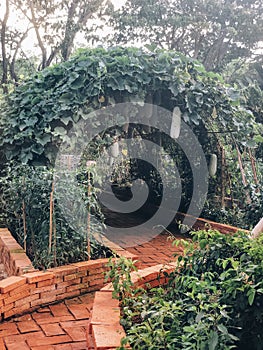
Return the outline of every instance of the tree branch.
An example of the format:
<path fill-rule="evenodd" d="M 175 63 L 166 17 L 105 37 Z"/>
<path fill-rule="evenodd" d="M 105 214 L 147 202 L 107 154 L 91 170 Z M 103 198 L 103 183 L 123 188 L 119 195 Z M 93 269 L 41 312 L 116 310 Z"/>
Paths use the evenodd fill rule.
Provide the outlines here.
<path fill-rule="evenodd" d="M 8 61 L 6 51 L 6 35 L 7 23 L 9 16 L 10 11 L 9 4 L 9 0 L 6 0 L 6 9 L 4 17 L 2 22 L 1 35 L 2 58 L 2 68 L 3 70 L 1 83 L 2 83 L 3 92 L 7 94 L 8 93 L 8 89 L 7 85 L 8 81 Z"/>

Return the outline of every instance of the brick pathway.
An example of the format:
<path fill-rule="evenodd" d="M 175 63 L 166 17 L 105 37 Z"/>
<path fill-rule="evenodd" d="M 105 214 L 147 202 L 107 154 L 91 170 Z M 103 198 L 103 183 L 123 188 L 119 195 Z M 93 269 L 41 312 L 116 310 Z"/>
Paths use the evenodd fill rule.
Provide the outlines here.
<path fill-rule="evenodd" d="M 66 300 L 58 304 L 41 308 L 32 313 L 0 323 L 0 350 L 82 350 L 87 349 L 86 336 L 85 329 L 88 324 L 92 307 L 94 297 L 94 293 L 90 293 L 85 295 L 71 299 Z M 146 267 L 162 263 L 166 263 L 173 260 L 173 253 L 183 251 L 178 247 L 173 246 L 171 236 L 164 232 L 154 237 L 149 230 L 149 240 L 145 239 L 147 232 L 142 233 L 144 238 L 140 243 L 137 235 L 122 236 L 122 240 L 113 234 L 109 233 L 106 235 L 110 240 L 114 241 L 132 253 L 136 254 L 141 264 L 140 268 Z M 131 221 L 135 222 L 136 218 L 131 218 Z M 184 238 L 179 236 L 177 234 L 177 238 Z"/>
<path fill-rule="evenodd" d="M 94 293 L 90 293 L 85 295 L 64 301 L 58 304 L 41 308 L 33 313 L 24 315 L 20 317 L 11 319 L 10 321 L 3 322 L 0 326 L 0 349 L 17 350 L 82 350 L 87 349 L 86 340 L 86 334 L 85 330 L 89 319 L 94 297 Z"/>

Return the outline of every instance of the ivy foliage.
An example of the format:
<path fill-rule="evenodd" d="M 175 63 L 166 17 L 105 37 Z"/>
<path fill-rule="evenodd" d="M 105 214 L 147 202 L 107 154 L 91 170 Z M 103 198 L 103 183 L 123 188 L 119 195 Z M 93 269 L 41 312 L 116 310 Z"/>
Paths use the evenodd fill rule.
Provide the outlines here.
<path fill-rule="evenodd" d="M 206 72 L 202 64 L 175 52 L 161 50 L 154 52 L 148 52 L 133 48 L 114 48 L 107 50 L 100 48 L 91 50 L 81 50 L 70 60 L 42 71 L 17 88 L 15 92 L 9 95 L 6 106 L 1 113 L 1 137 L 0 146 L 7 159 L 16 159 L 26 164 L 39 162 L 46 165 L 52 164 L 60 143 L 67 138 L 68 132 L 77 121 L 90 119 L 92 126 L 99 122 L 90 112 L 111 104 L 129 101 L 144 101 L 147 95 L 151 94 L 153 98 L 153 103 L 171 110 L 178 105 L 183 113 L 183 120 L 193 126 L 199 125 L 201 121 L 208 130 L 215 123 L 218 131 L 227 129 L 231 130 L 238 140 L 245 141 L 252 132 L 253 115 L 242 106 L 244 102 L 237 91 L 224 83 L 220 75 L 210 72 Z"/>

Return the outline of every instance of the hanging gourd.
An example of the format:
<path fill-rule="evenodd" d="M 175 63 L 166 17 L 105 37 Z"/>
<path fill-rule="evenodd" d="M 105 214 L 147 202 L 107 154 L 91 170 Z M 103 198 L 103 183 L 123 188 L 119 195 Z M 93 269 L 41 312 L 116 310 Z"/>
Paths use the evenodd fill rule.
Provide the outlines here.
<path fill-rule="evenodd" d="M 109 157 L 109 166 L 112 167 L 114 162 L 114 158 L 113 157 Z"/>
<path fill-rule="evenodd" d="M 171 127 L 170 130 L 170 134 L 171 138 L 176 139 L 178 138 L 180 134 L 181 124 L 181 111 L 179 107 L 174 107 L 173 111 Z"/>
<path fill-rule="evenodd" d="M 161 93 L 159 89 L 157 92 L 156 90 L 153 97 L 154 105 L 160 106 L 161 104 Z"/>
<path fill-rule="evenodd" d="M 143 110 L 143 114 L 145 118 L 150 119 L 152 115 L 153 111 L 153 98 L 151 94 L 147 94 L 145 98 L 145 102 Z"/>
<path fill-rule="evenodd" d="M 118 137 L 115 136 L 113 139 L 113 143 L 110 147 L 110 155 L 115 158 L 117 158 L 120 152 L 119 147 Z"/>
<path fill-rule="evenodd" d="M 212 154 L 210 158 L 209 167 L 209 174 L 210 176 L 214 176 L 216 174 L 217 170 L 217 156 L 216 154 Z"/>
<path fill-rule="evenodd" d="M 125 123 L 122 127 L 123 132 L 127 134 L 128 132 L 129 127 L 129 123 Z"/>
<path fill-rule="evenodd" d="M 116 138 L 114 142 L 110 147 L 110 155 L 115 158 L 118 157 L 119 153 L 119 144 Z"/>

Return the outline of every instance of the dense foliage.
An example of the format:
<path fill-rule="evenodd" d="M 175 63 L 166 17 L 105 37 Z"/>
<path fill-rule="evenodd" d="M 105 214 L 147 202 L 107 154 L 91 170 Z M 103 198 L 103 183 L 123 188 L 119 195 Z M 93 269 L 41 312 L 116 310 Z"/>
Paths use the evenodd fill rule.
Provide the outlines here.
<path fill-rule="evenodd" d="M 23 163 L 27 163 L 38 160 L 51 162 L 58 142 L 65 138 L 68 130 L 81 119 L 89 118 L 91 111 L 116 102 L 127 102 L 127 96 L 132 101 L 144 100 L 147 94 L 151 93 L 154 103 L 158 104 L 169 110 L 176 106 L 180 106 L 184 121 L 193 125 L 204 124 L 206 129 L 211 129 L 215 125 L 221 130 L 233 130 L 233 135 L 239 140 L 245 141 L 252 130 L 252 114 L 242 106 L 238 91 L 224 84 L 220 76 L 210 72 L 206 72 L 203 66 L 199 63 L 174 52 L 162 51 L 151 53 L 144 52 L 138 49 L 127 49 L 115 48 L 107 51 L 102 49 L 81 51 L 69 61 L 52 67 L 43 71 L 20 86 L 9 97 L 8 105 L 1 117 L 1 145 L 4 149 L 8 159 L 18 157 Z M 92 124 L 97 122 L 94 118 Z"/>
<path fill-rule="evenodd" d="M 224 235 L 212 230 L 200 231 L 193 234 L 193 243 L 188 243 L 183 257 L 178 257 L 178 268 L 172 273 L 167 276 L 169 281 L 166 287 L 154 288 L 148 293 L 136 289 L 132 292 L 132 284 L 126 276 L 129 265 L 124 266 L 123 276 L 126 282 L 125 288 L 121 289 L 123 314 L 122 323 L 126 330 L 127 336 L 123 341 L 123 345 L 129 342 L 134 349 L 233 349 L 231 348 L 258 350 L 263 348 L 262 330 L 263 324 L 263 269 L 262 260 L 263 256 L 262 243 L 262 237 L 255 241 L 248 238 L 244 233 L 240 232 L 233 235 Z M 115 283 L 116 292 L 120 291 L 119 284 Z M 114 278 L 114 272 L 110 276 Z"/>
<path fill-rule="evenodd" d="M 101 213 L 97 205 L 96 195 L 93 190 L 90 196 L 86 196 L 88 185 L 87 170 L 83 169 L 73 170 L 73 176 L 68 170 L 66 178 L 58 182 L 52 170 L 42 167 L 36 167 L 11 163 L 5 169 L 5 174 L 0 179 L 2 212 L 0 218 L 1 224 L 9 228 L 14 236 L 25 250 L 36 268 L 44 269 L 50 267 L 86 260 L 90 258 L 94 259 L 109 256 L 110 252 L 107 248 L 97 243 L 93 237 L 87 235 L 87 207 L 91 211 L 90 225 L 90 232 L 101 232 L 103 228 Z M 85 206 L 79 206 L 76 200 L 77 195 L 82 196 Z M 79 190 L 76 194 L 76 186 L 73 182 L 74 175 L 79 177 L 78 184 Z M 90 252 L 86 249 L 90 238 Z M 56 192 L 54 195 L 54 187 L 56 187 Z"/>
<path fill-rule="evenodd" d="M 215 152 L 220 160 L 224 139 L 230 153 L 234 157 L 237 148 L 241 153 L 244 148 L 255 147 L 256 141 L 254 135 L 254 116 L 246 107 L 244 99 L 236 89 L 224 83 L 220 75 L 206 71 L 201 63 L 177 53 L 163 50 L 152 52 L 131 48 L 115 48 L 108 50 L 100 49 L 79 51 L 71 60 L 44 70 L 22 84 L 10 95 L 2 109 L 0 126 L 1 134 L 0 146 L 3 158 L 31 166 L 42 165 L 52 168 L 54 164 L 61 142 L 68 140 L 71 129 L 82 121 L 95 128 L 105 124 L 105 131 L 92 141 L 86 159 L 97 159 L 111 143 L 116 134 L 119 138 L 144 137 L 154 141 L 158 135 L 158 130 L 151 129 L 146 131 L 130 124 L 126 133 L 118 125 L 116 130 L 107 130 L 109 116 L 105 113 L 103 120 L 90 112 L 122 102 L 150 102 L 171 111 L 176 106 L 180 106 L 183 120 L 191 126 L 203 147 L 208 163 L 211 154 Z M 247 194 L 241 182 L 241 176 L 236 168 L 237 162 L 231 161 L 231 186 L 227 184 L 222 185 L 220 161 L 217 175 L 210 179 L 208 200 L 204 213 L 208 217 L 245 226 L 244 217 L 247 207 L 242 211 L 237 206 L 237 211 L 240 215 L 233 215 L 233 211 L 221 213 L 214 204 L 214 194 L 224 196 L 228 190 L 234 196 L 240 192 L 239 200 L 243 204 Z M 184 186 L 180 210 L 186 211 L 192 196 L 191 169 L 182 152 L 175 148 L 166 134 L 162 141 L 163 147 L 172 155 L 179 169 Z M 138 169 L 134 168 L 131 177 L 129 162 L 123 172 L 120 168 L 114 170 L 115 177 L 119 178 L 119 183 L 134 179 Z M 5 210 L 10 212 L 9 205 L 15 202 L 15 191 L 8 184 L 5 190 Z M 159 178 L 150 173 L 143 176 L 150 178 L 156 191 L 161 191 Z M 256 191 L 258 201 L 249 205 L 259 206 L 252 223 L 257 221 L 261 214 L 260 197 Z M 16 168 L 8 173 L 6 184 L 16 177 Z M 80 128 L 75 136 L 78 138 L 81 132 L 89 132 Z M 173 187 L 175 183 L 171 177 L 170 182 Z M 20 204 L 25 194 L 21 194 L 20 203 Z M 12 198 L 9 204 L 6 198 Z"/>
<path fill-rule="evenodd" d="M 257 1 L 251 0 L 239 0 L 235 1 L 229 0 L 187 0 L 183 1 L 175 0 L 127 0 L 125 5 L 111 15 L 110 22 L 115 30 L 114 43 L 123 44 L 137 44 L 146 43 L 152 47 L 165 48 L 176 50 L 201 61 L 207 69 L 216 71 L 223 70 L 226 64 L 234 59 L 250 58 L 261 40 L 263 27 L 262 16 L 263 9 L 262 0 Z"/>

